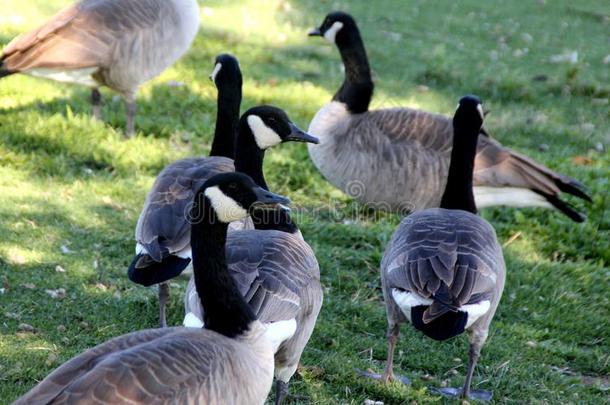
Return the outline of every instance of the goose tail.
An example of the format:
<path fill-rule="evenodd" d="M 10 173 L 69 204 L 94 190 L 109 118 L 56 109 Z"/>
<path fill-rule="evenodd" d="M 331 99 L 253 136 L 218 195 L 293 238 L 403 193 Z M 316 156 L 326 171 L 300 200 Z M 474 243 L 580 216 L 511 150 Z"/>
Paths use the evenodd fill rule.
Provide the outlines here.
<path fill-rule="evenodd" d="M 1 60 L 0 58 L 0 78 L 13 74 L 15 72 L 8 69 L 3 61 L 4 57 L 3 56 Z"/>
<path fill-rule="evenodd" d="M 554 208 L 576 222 L 583 222 L 587 217 L 579 212 L 576 207 L 561 199 L 561 193 L 568 194 L 591 203 L 591 198 L 585 186 L 576 180 L 562 174 L 553 171 L 528 157 L 506 148 L 491 138 L 485 137 L 480 137 L 480 147 L 475 165 L 474 182 L 475 199 L 478 207 L 505 205 L 519 207 L 536 206 Z"/>
<path fill-rule="evenodd" d="M 183 258 L 173 255 L 167 256 L 160 261 L 156 261 L 150 256 L 146 254 L 136 254 L 128 268 L 128 276 L 131 281 L 145 286 L 149 286 L 169 280 L 178 276 L 184 271 L 191 261 L 189 258 Z"/>
<path fill-rule="evenodd" d="M 593 202 L 585 186 L 576 180 L 564 175 L 555 172 L 527 157 L 512 151 L 511 156 L 511 165 L 520 173 L 527 182 L 530 189 L 543 197 L 548 203 L 571 219 L 576 222 L 583 222 L 587 219 L 585 215 L 577 211 L 576 207 L 560 198 L 560 193 L 565 193 L 589 202 Z"/>

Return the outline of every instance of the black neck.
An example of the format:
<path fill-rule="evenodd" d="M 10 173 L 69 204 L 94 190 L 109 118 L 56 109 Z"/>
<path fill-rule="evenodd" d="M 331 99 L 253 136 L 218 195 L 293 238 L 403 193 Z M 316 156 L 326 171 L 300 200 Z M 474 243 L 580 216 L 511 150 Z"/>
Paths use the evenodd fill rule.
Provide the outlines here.
<path fill-rule="evenodd" d="M 257 319 L 249 306 L 244 300 L 227 268 L 225 256 L 225 248 L 228 225 L 219 221 L 210 206 L 208 200 L 199 193 L 201 204 L 196 204 L 193 212 L 200 213 L 194 216 L 191 231 L 191 243 L 195 285 L 203 307 L 205 328 L 212 330 L 229 337 L 234 337 L 243 333 L 249 329 L 251 323 Z"/>
<path fill-rule="evenodd" d="M 223 84 L 218 86 L 217 116 L 214 137 L 210 153 L 210 156 L 222 156 L 233 159 L 235 158 L 235 146 L 236 130 L 239 118 L 239 110 L 242 96 L 241 91 L 241 82 Z"/>
<path fill-rule="evenodd" d="M 334 96 L 333 100 L 345 103 L 351 113 L 361 113 L 367 111 L 372 97 L 374 88 L 367 56 L 359 30 L 356 25 L 348 24 L 342 28 L 336 37 L 336 43 L 339 49 L 345 70 L 345 78 L 342 85 Z"/>
<path fill-rule="evenodd" d="M 265 152 L 259 148 L 249 127 L 245 119 L 241 119 L 239 127 L 239 132 L 237 138 L 237 144 L 235 162 L 234 161 L 236 171 L 246 174 L 251 177 L 258 186 L 268 190 L 263 171 L 263 164 Z"/>
<path fill-rule="evenodd" d="M 246 122 L 242 120 L 239 130 L 235 162 L 235 171 L 249 175 L 258 186 L 263 188 L 269 190 L 264 177 L 263 166 L 265 151 L 259 148 L 249 127 Z M 254 210 L 251 214 L 255 229 L 264 230 L 275 230 L 292 233 L 296 233 L 298 228 L 289 215 L 288 211 L 284 210 L 268 212 Z"/>
<path fill-rule="evenodd" d="M 475 203 L 473 191 L 473 173 L 478 137 L 478 130 L 474 130 L 454 125 L 454 139 L 446 187 L 441 202 L 440 207 L 450 209 L 458 209 L 470 212 L 476 214 L 477 210 Z"/>

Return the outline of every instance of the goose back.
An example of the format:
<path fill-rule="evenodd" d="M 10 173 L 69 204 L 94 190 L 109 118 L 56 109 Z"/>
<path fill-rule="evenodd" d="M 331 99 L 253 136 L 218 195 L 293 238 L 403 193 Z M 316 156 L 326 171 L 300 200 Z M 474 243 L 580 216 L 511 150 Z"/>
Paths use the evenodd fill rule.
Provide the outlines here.
<path fill-rule="evenodd" d="M 128 1 L 106 0 L 84 0 L 61 11 L 37 29 L 16 38 L 5 48 L 2 58 L 2 69 L 11 72 L 20 72 L 93 86 L 105 85 L 127 96 L 131 96 L 140 85 L 156 76 L 180 57 L 189 47 L 197 32 L 199 24 L 198 6 L 196 0 L 134 0 Z M 83 75 L 64 73 L 74 70 L 82 70 Z"/>
<path fill-rule="evenodd" d="M 234 164 L 232 159 L 221 157 L 200 157 L 182 159 L 169 165 L 160 173 L 147 197 L 136 226 L 135 237 L 140 249 L 143 247 L 151 258 L 158 262 L 170 255 L 182 252 L 186 250 L 190 251 L 190 225 L 186 218 L 187 209 L 192 202 L 195 194 L 205 181 L 216 174 L 234 171 Z M 184 252 L 184 256 L 190 257 L 190 252 Z"/>
<path fill-rule="evenodd" d="M 454 311 L 461 307 L 485 301 L 490 301 L 490 309 L 476 323 L 489 323 L 493 316 L 504 287 L 505 267 L 502 251 L 493 228 L 490 224 L 478 216 L 465 211 L 435 208 L 425 210 L 412 214 L 401 222 L 387 248 L 381 263 L 382 283 L 388 309 L 388 316 L 393 322 L 405 320 L 405 315 L 394 300 L 394 291 L 413 293 L 422 298 L 433 301 L 424 314 L 424 321 L 432 321 L 448 311 Z"/>
<path fill-rule="evenodd" d="M 303 308 L 304 305 L 313 305 L 308 298 L 305 302 L 300 302 L 309 294 L 308 289 L 319 291 L 321 296 L 319 265 L 309 245 L 296 235 L 274 230 L 244 230 L 229 233 L 226 246 L 227 265 L 240 291 L 260 321 L 264 323 L 293 319 L 301 312 L 309 313 L 314 309 L 310 307 Z M 188 294 L 185 298 L 186 312 L 191 312 L 200 319 L 203 319 L 203 309 L 192 281 L 187 288 Z"/>
<path fill-rule="evenodd" d="M 252 404 L 251 398 L 265 397 L 272 384 L 273 357 L 268 342 L 264 337 L 264 327 L 256 321 L 250 331 L 243 336 L 235 339 L 229 339 L 213 331 L 187 328 L 171 328 L 144 330 L 121 336 L 93 348 L 76 357 L 59 367 L 27 394 L 16 401 L 13 405 L 62 404 L 88 402 L 94 398 L 100 403 L 160 404 L 183 403 Z M 259 384 L 240 383 L 240 379 L 244 382 L 259 380 Z"/>

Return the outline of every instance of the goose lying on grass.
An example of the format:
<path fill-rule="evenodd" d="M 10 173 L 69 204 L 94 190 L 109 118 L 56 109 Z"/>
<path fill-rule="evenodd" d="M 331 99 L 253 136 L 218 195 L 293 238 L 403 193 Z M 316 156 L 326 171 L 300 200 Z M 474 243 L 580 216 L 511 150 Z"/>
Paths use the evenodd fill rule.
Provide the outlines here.
<path fill-rule="evenodd" d="M 338 47 L 345 70 L 345 80 L 330 102 L 317 112 L 310 124 L 308 132 L 320 139 L 319 145 L 308 145 L 310 157 L 318 169 L 329 182 L 364 203 L 394 210 L 417 210 L 439 206 L 446 181 L 454 135 L 450 117 L 407 108 L 368 110 L 374 87 L 365 48 L 355 21 L 350 15 L 342 12 L 334 12 L 327 15 L 320 27 L 311 31 L 309 35 L 323 37 Z M 557 209 L 575 221 L 582 222 L 586 218 L 559 196 L 563 192 L 591 201 L 585 189 L 579 182 L 566 176 L 556 173 L 528 157 L 506 148 L 481 129 L 477 147 L 474 172 L 474 193 L 478 207 L 505 205 L 520 207 L 537 206 Z"/>

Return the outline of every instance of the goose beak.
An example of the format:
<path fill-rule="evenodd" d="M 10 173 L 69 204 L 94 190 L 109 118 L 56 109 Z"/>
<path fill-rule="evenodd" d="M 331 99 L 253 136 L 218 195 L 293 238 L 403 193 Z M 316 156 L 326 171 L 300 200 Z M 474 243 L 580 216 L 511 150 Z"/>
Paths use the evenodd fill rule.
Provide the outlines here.
<path fill-rule="evenodd" d="M 308 36 L 322 36 L 322 33 L 320 29 L 318 28 L 313 28 L 308 32 Z"/>
<path fill-rule="evenodd" d="M 262 188 L 258 187 L 253 190 L 257 198 L 257 200 L 254 206 L 258 209 L 266 209 L 275 210 L 285 208 L 290 204 L 290 199 L 286 197 L 276 194 Z"/>
<path fill-rule="evenodd" d="M 291 130 L 290 134 L 284 138 L 284 141 L 289 141 L 304 142 L 316 144 L 319 144 L 319 138 L 310 135 L 303 131 L 294 124 L 290 123 L 289 125 Z"/>

